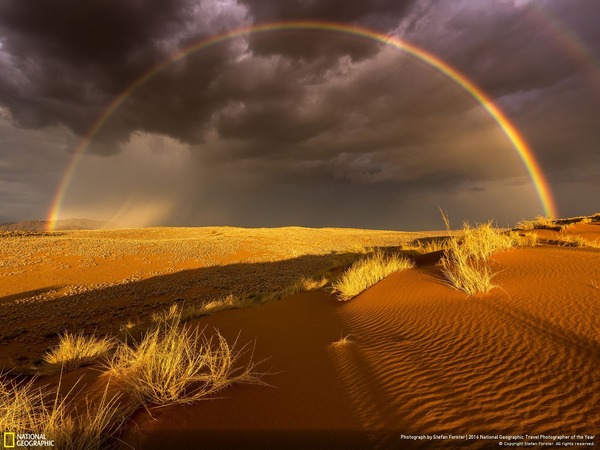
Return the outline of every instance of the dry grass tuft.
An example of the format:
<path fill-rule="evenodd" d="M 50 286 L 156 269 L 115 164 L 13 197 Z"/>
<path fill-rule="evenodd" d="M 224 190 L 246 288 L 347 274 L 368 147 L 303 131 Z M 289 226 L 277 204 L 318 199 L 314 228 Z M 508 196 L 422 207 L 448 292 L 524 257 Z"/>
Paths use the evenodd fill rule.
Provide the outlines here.
<path fill-rule="evenodd" d="M 94 336 L 86 336 L 82 333 L 76 334 L 72 334 L 67 332 L 60 337 L 59 344 L 44 355 L 43 359 L 46 363 L 54 365 L 61 365 L 66 370 L 72 370 L 81 366 L 92 362 L 103 356 L 111 350 L 114 346 L 114 340 L 109 338 L 98 338 Z"/>
<path fill-rule="evenodd" d="M 355 263 L 347 270 L 342 275 L 337 281 L 333 283 L 332 290 L 336 293 L 340 301 L 346 301 L 351 299 L 394 272 L 414 267 L 414 263 L 407 258 L 393 254 L 394 255 L 387 255 L 382 252 L 375 252 L 374 254 Z"/>
<path fill-rule="evenodd" d="M 212 314 L 219 311 L 243 308 L 256 304 L 249 300 L 243 300 L 231 294 L 221 298 L 203 303 L 199 305 L 181 306 L 177 304 L 173 305 L 168 309 L 159 312 L 153 313 L 151 317 L 153 322 L 157 323 L 173 321 L 189 321 L 194 319 Z"/>
<path fill-rule="evenodd" d="M 516 231 L 509 231 L 508 236 L 512 243 L 512 247 L 532 246 L 536 246 L 539 242 L 539 238 L 537 232 L 527 232 L 522 234 Z"/>
<path fill-rule="evenodd" d="M 528 231 L 536 229 L 556 229 L 557 227 L 556 222 L 552 218 L 539 215 L 533 220 L 523 220 L 517 223 L 515 229 L 523 231 Z"/>
<path fill-rule="evenodd" d="M 330 281 L 325 277 L 317 278 L 301 277 L 295 285 L 293 290 L 297 292 L 294 293 L 312 291 L 321 289 L 326 286 Z"/>
<path fill-rule="evenodd" d="M 504 233 L 493 227 L 491 221 L 473 228 L 465 222 L 461 235 L 451 238 L 449 242 L 449 247 L 440 261 L 443 273 L 449 285 L 455 289 L 463 291 L 469 295 L 488 292 L 496 286 L 492 283 L 493 274 L 488 260 L 493 253 L 515 247 L 517 245 L 521 245 L 525 242 L 537 242 L 537 237 L 524 237 L 516 233 Z M 449 231 L 449 222 L 447 216 L 442 212 L 446 227 Z"/>
<path fill-rule="evenodd" d="M 366 245 L 358 243 L 353 243 L 347 246 L 347 251 L 354 254 L 364 255 L 372 253 L 375 251 L 373 247 L 370 247 Z"/>
<path fill-rule="evenodd" d="M 122 332 L 126 332 L 142 325 L 142 322 L 139 320 L 134 321 L 130 319 L 129 318 L 127 322 L 118 328 Z M 154 318 L 154 313 L 153 316 Z"/>
<path fill-rule="evenodd" d="M 216 312 L 224 310 L 244 308 L 252 305 L 253 303 L 247 300 L 243 300 L 232 294 L 230 294 L 224 297 L 204 303 L 199 306 L 189 306 L 182 309 L 181 318 L 184 322 L 196 318 L 212 314 Z"/>
<path fill-rule="evenodd" d="M 152 318 L 152 322 L 161 323 L 172 321 L 178 321 L 181 317 L 181 308 L 178 304 L 174 304 L 168 309 L 161 311 L 152 313 L 151 320 Z"/>
<path fill-rule="evenodd" d="M 463 229 L 461 234 L 458 238 L 453 238 L 449 245 L 449 250 L 455 249 L 458 242 L 460 243 L 461 251 L 471 258 L 478 260 L 486 260 L 494 253 L 515 247 L 516 243 L 520 238 L 516 234 L 504 233 L 493 226 L 491 221 L 482 224 L 480 224 L 473 228 L 467 223 L 463 223 Z"/>
<path fill-rule="evenodd" d="M 300 293 L 321 289 L 330 283 L 329 276 L 318 276 L 316 277 L 302 277 L 286 287 L 274 291 L 266 292 L 259 292 L 251 295 L 247 301 L 251 304 L 259 304 L 278 301 L 286 297 Z"/>
<path fill-rule="evenodd" d="M 558 245 L 569 247 L 597 248 L 600 248 L 600 243 L 593 241 L 588 240 L 578 235 L 567 235 L 563 236 L 557 241 Z"/>
<path fill-rule="evenodd" d="M 552 219 L 548 217 L 538 216 L 532 220 L 523 220 L 516 225 L 515 229 L 525 231 L 536 229 L 547 229 L 557 231 L 564 231 L 579 223 L 586 224 L 592 223 L 600 220 L 600 213 L 588 216 L 581 216 L 558 219 Z"/>
<path fill-rule="evenodd" d="M 470 295 L 488 292 L 496 286 L 492 283 L 493 274 L 489 263 L 489 257 L 494 253 L 519 246 L 532 246 L 538 244 L 538 237 L 536 233 L 530 232 L 522 234 L 516 231 L 504 232 L 492 226 L 492 221 L 472 227 L 465 223 L 461 234 L 450 239 L 444 255 L 440 262 L 444 276 L 451 287 L 465 292 Z M 449 230 L 449 221 L 442 211 L 447 230 Z"/>
<path fill-rule="evenodd" d="M 58 388 L 45 393 L 42 388 L 34 388 L 34 380 L 23 382 L 8 381 L 0 378 L 0 430 L 9 430 L 16 433 L 45 433 L 47 440 L 54 440 L 54 445 L 40 448 L 58 448 L 68 450 L 88 450 L 106 448 L 121 424 L 130 414 L 133 410 L 122 408 L 118 401 L 118 396 L 107 399 L 107 388 L 99 402 L 93 404 L 87 401 L 84 410 L 80 411 L 69 401 L 68 396 L 62 397 L 58 394 Z"/>
<path fill-rule="evenodd" d="M 558 225 L 560 233 L 561 232 L 563 232 L 573 227 L 574 227 L 575 223 L 573 222 L 569 223 L 565 223 Z"/>
<path fill-rule="evenodd" d="M 329 283 L 329 278 L 322 276 L 317 278 L 305 277 L 301 277 L 295 282 L 281 289 L 270 292 L 257 293 L 247 298 L 243 299 L 232 294 L 227 295 L 227 296 L 198 305 L 183 306 L 177 305 L 173 305 L 169 309 L 152 314 L 152 322 L 160 323 L 160 322 L 176 320 L 188 321 L 224 310 L 246 308 L 257 304 L 276 301 L 288 296 L 303 292 L 321 289 Z"/>
<path fill-rule="evenodd" d="M 487 260 L 482 260 L 475 257 L 469 253 L 469 250 L 457 243 L 452 246 L 441 260 L 442 271 L 447 280 L 448 284 L 455 289 L 463 291 L 469 295 L 488 292 L 496 286 L 492 282 L 493 274 Z"/>
<path fill-rule="evenodd" d="M 0 430 L 13 431 L 36 429 L 30 425 L 38 425 L 43 397 L 40 391 L 35 389 L 33 385 L 33 380 L 26 382 L 22 382 L 10 381 L 2 377 L 0 380 Z"/>
<path fill-rule="evenodd" d="M 407 245 L 402 245 L 402 250 L 414 251 L 419 254 L 425 254 L 439 251 L 443 251 L 447 250 L 449 243 L 449 238 L 444 238 L 440 239 L 430 239 L 426 241 L 420 240 L 414 241 Z"/>
<path fill-rule="evenodd" d="M 214 336 L 208 337 L 197 327 L 193 329 L 180 325 L 181 318 L 174 314 L 160 323 L 146 334 L 141 341 L 131 346 L 123 345 L 119 346 L 113 357 L 107 364 L 107 371 L 140 405 L 190 404 L 216 393 L 234 383 L 261 384 L 261 375 L 255 370 L 257 364 L 251 360 L 241 365 L 240 359 L 249 349 L 245 346 L 236 350 L 236 343 L 230 346 L 218 330 Z"/>
<path fill-rule="evenodd" d="M 349 339 L 350 335 L 348 335 L 344 337 L 340 337 L 340 339 L 336 341 L 331 343 L 330 346 L 335 348 L 336 347 L 341 347 L 346 346 L 352 343 L 353 341 Z"/>

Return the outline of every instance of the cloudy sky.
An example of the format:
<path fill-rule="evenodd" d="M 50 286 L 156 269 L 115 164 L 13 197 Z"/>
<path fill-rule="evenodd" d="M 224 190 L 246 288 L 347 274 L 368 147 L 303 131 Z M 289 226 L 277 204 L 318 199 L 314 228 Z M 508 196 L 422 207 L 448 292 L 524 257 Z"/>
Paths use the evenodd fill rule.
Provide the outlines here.
<path fill-rule="evenodd" d="M 93 136 L 67 188 L 59 216 L 101 219 L 129 226 L 173 225 L 302 226 L 335 226 L 398 229 L 439 229 L 442 225 L 437 205 L 448 212 L 453 223 L 494 219 L 503 226 L 544 212 L 524 164 L 496 122 L 464 89 L 434 67 L 394 47 L 354 35 L 322 30 L 284 30 L 244 35 L 192 53 L 160 71 L 133 90 Z M 178 51 L 217 34 L 249 26 L 281 21 L 325 21 L 368 28 L 409 42 L 440 58 L 477 84 L 502 109 L 530 145 L 552 189 L 561 217 L 600 212 L 600 3 L 596 0 L 141 0 L 50 0 L 42 2 L 0 0 L 0 222 L 46 218 L 74 152 L 105 110 L 130 84 Z"/>

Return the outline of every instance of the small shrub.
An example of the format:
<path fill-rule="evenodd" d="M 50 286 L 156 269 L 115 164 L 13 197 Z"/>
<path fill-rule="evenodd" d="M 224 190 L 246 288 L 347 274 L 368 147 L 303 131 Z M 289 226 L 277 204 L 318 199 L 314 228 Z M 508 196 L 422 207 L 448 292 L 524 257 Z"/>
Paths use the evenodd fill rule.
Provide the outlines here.
<path fill-rule="evenodd" d="M 465 222 L 461 235 L 453 237 L 449 240 L 448 248 L 440 261 L 442 272 L 449 286 L 471 295 L 488 292 L 496 286 L 492 283 L 493 274 L 488 260 L 489 256 L 496 252 L 514 247 L 519 238 L 511 233 L 503 233 L 492 226 L 491 221 L 473 228 Z M 450 229 L 448 219 L 442 211 L 447 230 Z"/>
<path fill-rule="evenodd" d="M 244 308 L 252 305 L 252 302 L 238 298 L 232 294 L 230 294 L 224 297 L 204 303 L 198 306 L 190 306 L 182 308 L 181 320 L 186 321 L 203 316 L 210 315 L 216 312 L 224 310 Z"/>
<path fill-rule="evenodd" d="M 61 397 L 58 392 L 58 388 L 44 392 L 43 388 L 35 388 L 33 379 L 27 382 L 4 381 L 0 376 L 0 430 L 9 430 L 16 433 L 44 433 L 48 440 L 54 440 L 54 448 L 69 450 L 88 450 L 105 448 L 123 422 L 133 411 L 129 408 L 123 408 L 118 401 L 118 396 L 107 399 L 108 386 L 99 402 L 92 404 L 86 400 L 84 411 L 79 410 L 72 403 L 67 396 Z"/>
<path fill-rule="evenodd" d="M 448 247 L 448 238 L 444 238 L 442 239 L 432 239 L 425 242 L 421 240 L 413 241 L 411 244 L 402 246 L 402 249 L 416 252 L 419 254 L 425 254 L 440 251 L 445 251 Z"/>
<path fill-rule="evenodd" d="M 509 231 L 508 235 L 514 247 L 527 246 L 535 246 L 538 244 L 539 240 L 538 234 L 534 232 L 530 232 L 522 234 L 518 232 L 514 231 Z"/>
<path fill-rule="evenodd" d="M 326 277 L 322 277 L 318 279 L 306 277 L 301 277 L 298 281 L 295 286 L 296 292 L 304 292 L 316 290 L 320 289 L 327 285 L 329 281 Z"/>
<path fill-rule="evenodd" d="M 167 322 L 175 320 L 179 320 L 181 316 L 181 308 L 178 304 L 174 304 L 168 308 L 168 309 L 152 313 L 151 320 L 152 318 L 152 322 L 159 323 Z"/>
<path fill-rule="evenodd" d="M 342 301 L 346 301 L 351 299 L 389 275 L 394 272 L 414 267 L 414 263 L 406 258 L 398 255 L 386 255 L 381 252 L 377 252 L 372 255 L 355 263 L 346 271 L 342 275 L 332 286 L 333 292 L 337 293 L 338 299 Z"/>
<path fill-rule="evenodd" d="M 131 330 L 141 325 L 141 323 L 139 320 L 135 321 L 134 321 L 130 319 L 123 325 L 119 327 L 120 331 L 126 331 Z"/>
<path fill-rule="evenodd" d="M 487 259 L 480 259 L 469 253 L 468 250 L 457 243 L 448 250 L 440 262 L 443 273 L 449 285 L 455 289 L 463 291 L 469 295 L 488 292 L 496 286 L 492 282 L 493 275 Z"/>
<path fill-rule="evenodd" d="M 523 220 L 517 223 L 515 228 L 518 230 L 527 231 L 535 229 L 557 229 L 557 226 L 555 222 L 552 218 L 538 215 L 534 220 Z"/>
<path fill-rule="evenodd" d="M 572 247 L 599 248 L 600 248 L 600 243 L 593 241 L 588 240 L 578 235 L 567 235 L 563 236 L 557 241 L 559 245 L 563 246 Z"/>
<path fill-rule="evenodd" d="M 353 244 L 349 245 L 348 244 L 347 249 L 350 253 L 362 255 L 373 253 L 374 251 L 373 247 L 369 247 L 369 246 L 357 243 Z"/>
<path fill-rule="evenodd" d="M 189 321 L 194 319 L 212 314 L 219 311 L 231 309 L 237 309 L 252 306 L 254 302 L 247 300 L 243 300 L 231 294 L 230 295 L 214 300 L 203 303 L 199 305 L 181 306 L 177 304 L 171 306 L 169 309 L 158 312 L 152 314 L 152 322 L 157 323 L 175 321 Z"/>
<path fill-rule="evenodd" d="M 331 343 L 330 346 L 335 348 L 338 347 L 343 347 L 353 343 L 353 341 L 349 339 L 350 335 L 346 335 L 348 336 L 340 337 L 340 339 L 336 341 Z"/>
<path fill-rule="evenodd" d="M 512 248 L 514 247 L 514 241 L 509 234 L 502 233 L 492 225 L 491 221 L 484 224 L 481 224 L 473 228 L 467 223 L 463 224 L 463 228 L 462 233 L 458 239 L 461 248 L 461 252 L 470 257 L 480 260 L 485 260 L 491 255 L 496 252 Z M 457 238 L 453 238 L 449 246 L 450 251 L 456 247 Z"/>
<path fill-rule="evenodd" d="M 23 382 L 10 381 L 0 376 L 0 430 L 8 430 L 16 432 L 23 430 L 27 430 L 36 429 L 31 425 L 37 425 L 40 415 L 40 410 L 43 398 L 40 391 L 35 389 L 33 385 L 34 380 Z"/>
<path fill-rule="evenodd" d="M 46 363 L 51 364 L 55 364 L 63 366 L 65 370 L 71 370 L 94 361 L 106 354 L 114 347 L 114 340 L 107 338 L 98 338 L 92 335 L 86 337 L 83 333 L 77 334 L 72 334 L 67 332 L 60 337 L 59 344 L 45 354 L 43 358 Z"/>
<path fill-rule="evenodd" d="M 160 323 L 146 334 L 141 341 L 130 346 L 122 345 L 118 347 L 113 357 L 107 364 L 107 371 L 139 404 L 149 405 L 190 404 L 209 396 L 234 383 L 261 383 L 259 374 L 255 371 L 256 363 L 251 361 L 240 365 L 240 358 L 246 352 L 247 348 L 236 349 L 235 343 L 230 346 L 222 335 L 217 332 L 214 336 L 208 337 L 197 327 L 193 329 L 180 326 L 180 321 L 176 318 Z"/>
<path fill-rule="evenodd" d="M 298 293 L 316 290 L 320 289 L 327 285 L 330 282 L 328 277 L 323 276 L 318 278 L 301 277 L 295 282 L 283 288 L 274 291 L 262 292 L 258 292 L 251 295 L 247 301 L 250 305 L 266 303 L 280 300 L 284 298 Z"/>

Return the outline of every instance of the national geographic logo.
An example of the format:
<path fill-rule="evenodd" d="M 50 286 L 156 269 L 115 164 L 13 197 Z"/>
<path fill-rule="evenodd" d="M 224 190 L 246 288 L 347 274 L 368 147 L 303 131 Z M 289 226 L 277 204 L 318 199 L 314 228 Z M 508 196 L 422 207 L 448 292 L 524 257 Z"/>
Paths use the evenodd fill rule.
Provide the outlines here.
<path fill-rule="evenodd" d="M 14 448 L 16 439 L 14 438 L 16 437 L 14 432 L 4 432 L 3 441 L 3 447 L 6 448 Z"/>
<path fill-rule="evenodd" d="M 18 434 L 14 432 L 4 432 L 3 437 L 3 448 L 7 449 L 23 447 L 54 447 L 54 440 L 47 439 L 45 434 L 38 434 L 32 433 Z"/>

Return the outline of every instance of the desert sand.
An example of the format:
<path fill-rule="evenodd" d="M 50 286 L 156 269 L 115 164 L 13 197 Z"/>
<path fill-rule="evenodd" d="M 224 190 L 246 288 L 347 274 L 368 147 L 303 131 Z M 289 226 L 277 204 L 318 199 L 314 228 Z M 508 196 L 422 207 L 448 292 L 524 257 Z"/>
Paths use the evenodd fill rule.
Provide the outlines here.
<path fill-rule="evenodd" d="M 578 235 L 600 244 L 600 222 L 576 224 L 562 231 L 539 230 L 541 245 L 498 252 L 491 257 L 497 287 L 488 293 L 469 296 L 446 285 L 436 264 L 441 252 L 416 257 L 416 266 L 391 275 L 346 303 L 326 290 L 299 293 L 253 307 L 223 311 L 194 320 L 187 325 L 218 329 L 228 340 L 251 344 L 267 385 L 235 385 L 198 404 L 137 410 L 123 430 L 121 448 L 156 449 L 177 448 L 497 448 L 502 436 L 545 436 L 528 440 L 551 440 L 553 436 L 596 436 L 580 442 L 600 444 L 600 249 L 553 245 L 565 235 Z M 85 231 L 37 235 L 4 235 L 0 240 L 2 259 L 0 283 L 0 313 L 3 324 L 0 350 L 5 367 L 27 374 L 43 370 L 39 358 L 64 329 L 116 334 L 127 321 L 143 320 L 177 301 L 199 302 L 225 294 L 247 295 L 281 289 L 299 277 L 339 270 L 360 247 L 393 247 L 425 236 L 439 236 L 445 232 L 411 233 L 345 230 L 207 228 Z M 65 389 L 83 375 L 83 392 L 100 392 L 104 382 L 92 365 L 64 375 Z M 38 382 L 57 383 L 58 374 L 40 376 Z"/>
<path fill-rule="evenodd" d="M 67 330 L 114 334 L 129 321 L 144 320 L 176 301 L 185 301 L 188 305 L 212 300 L 228 294 L 250 297 L 283 290 L 303 276 L 311 276 L 343 265 L 351 255 L 365 251 L 366 247 L 394 247 L 431 234 L 343 229 L 311 229 L 296 227 L 273 229 L 244 229 L 229 227 L 207 227 L 203 228 L 163 228 L 42 232 L 5 232 L 0 235 L 0 316 L 3 326 L 0 332 L 0 367 L 29 366 L 50 345 L 57 344 L 57 333 Z"/>

